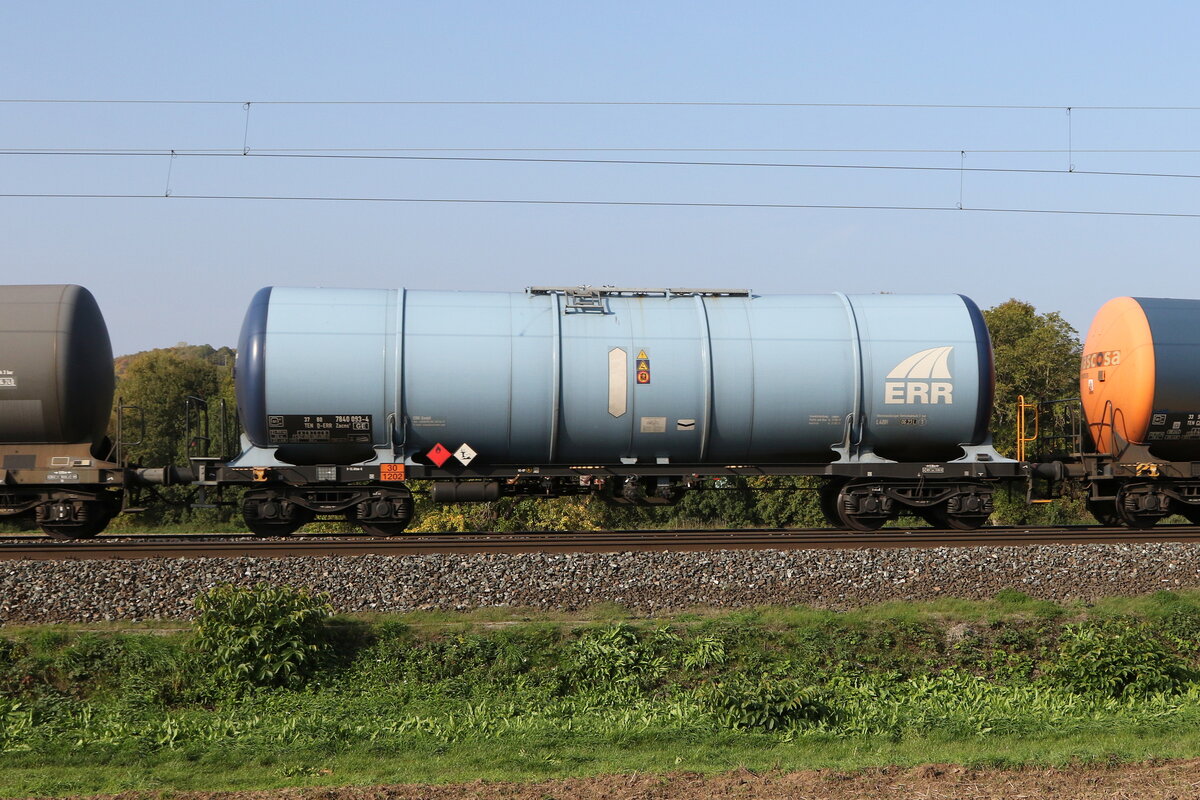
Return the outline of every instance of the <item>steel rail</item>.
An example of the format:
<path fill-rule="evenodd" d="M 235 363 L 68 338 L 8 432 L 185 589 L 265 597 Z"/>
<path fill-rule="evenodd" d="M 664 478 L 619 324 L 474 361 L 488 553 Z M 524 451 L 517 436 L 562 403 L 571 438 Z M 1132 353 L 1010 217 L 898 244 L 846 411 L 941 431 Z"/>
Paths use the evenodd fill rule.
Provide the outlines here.
<path fill-rule="evenodd" d="M 1117 544 L 1200 541 L 1200 527 L 1188 525 L 1142 530 L 1095 527 L 1042 529 L 1010 527 L 967 532 L 919 528 L 860 533 L 828 530 L 640 531 L 556 533 L 491 533 L 416 535 L 385 538 L 306 536 L 260 540 L 252 537 L 166 536 L 127 537 L 65 542 L 34 538 L 0 540 L 0 560 L 102 560 L 106 559 L 273 557 L 384 555 L 418 555 L 464 553 L 593 553 L 639 551 L 677 551 L 908 548 L 1013 546 L 1077 544 Z"/>

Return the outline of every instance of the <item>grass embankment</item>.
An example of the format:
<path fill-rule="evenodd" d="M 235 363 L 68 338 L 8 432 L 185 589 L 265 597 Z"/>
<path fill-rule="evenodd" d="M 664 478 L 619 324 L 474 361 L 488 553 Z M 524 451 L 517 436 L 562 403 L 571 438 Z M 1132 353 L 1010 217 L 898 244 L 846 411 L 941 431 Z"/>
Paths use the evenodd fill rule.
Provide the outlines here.
<path fill-rule="evenodd" d="M 195 630 L 89 631 L 61 628 L 7 629 L 0 640 L 0 794 L 81 793 L 130 789 L 235 789 L 317 784 L 515 780 L 612 772 L 837 767 L 945 762 L 985 765 L 1198 756 L 1200 743 L 1200 593 L 1171 594 L 1068 608 L 1007 592 L 991 602 L 895 605 L 844 613 L 797 609 L 683 615 L 651 621 L 626 619 L 618 609 L 566 618 L 521 613 L 416 614 L 376 619 L 326 619 L 319 602 L 285 591 L 244 592 L 226 588 L 210 595 Z"/>

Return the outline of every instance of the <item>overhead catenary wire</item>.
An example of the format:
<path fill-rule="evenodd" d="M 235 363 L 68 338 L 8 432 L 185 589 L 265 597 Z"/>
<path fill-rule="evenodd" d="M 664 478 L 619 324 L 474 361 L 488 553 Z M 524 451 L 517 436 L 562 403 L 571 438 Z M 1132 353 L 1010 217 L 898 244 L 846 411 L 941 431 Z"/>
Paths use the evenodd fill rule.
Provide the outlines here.
<path fill-rule="evenodd" d="M 421 147 L 414 146 L 340 147 L 289 147 L 259 146 L 250 151 L 268 153 L 349 153 L 433 152 L 666 152 L 802 153 L 957 154 L 964 152 L 975 154 L 1045 154 L 1049 155 L 1070 153 L 1109 154 L 1198 154 L 1200 148 L 1094 148 L 1090 149 L 1042 148 L 1008 149 L 964 148 L 839 148 L 824 147 L 804 148 L 731 147 L 666 147 L 656 146 L 634 147 Z M 45 148 L 0 145 L 0 152 L 23 154 L 123 153 L 138 154 L 146 152 L 161 154 L 172 152 L 183 154 L 197 153 L 238 154 L 246 152 L 247 148 L 176 148 L 142 147 L 104 148 L 99 147 Z"/>
<path fill-rule="evenodd" d="M 30 156 L 161 157 L 286 159 L 415 161 L 548 164 L 644 166 L 731 167 L 760 168 L 935 172 L 1055 175 L 1071 174 L 1110 177 L 1166 178 L 1187 179 L 1200 178 L 1200 173 L 1181 173 L 1063 169 L 1057 168 L 968 167 L 960 166 L 844 164 L 777 162 L 570 158 L 419 155 L 323 153 L 236 152 L 187 151 L 174 150 L 150 150 L 89 151 L 81 150 L 0 150 L 0 156 Z M 964 157 L 968 151 L 954 151 Z"/>
<path fill-rule="evenodd" d="M 1055 215 L 1200 219 L 1200 213 L 1109 210 L 1049 209 L 1009 207 L 959 207 L 955 205 L 944 206 L 828 204 L 722 202 L 592 200 L 485 198 L 448 198 L 291 195 L 174 194 L 68 193 L 0 193 L 0 199 L 163 200 L 227 200 L 419 204 L 485 204 L 508 205 L 712 208 L 906 211 L 923 212 L 946 211 L 1006 214 Z"/>
<path fill-rule="evenodd" d="M 0 150 L 0 156 L 103 156 L 193 158 L 249 157 L 263 159 L 347 159 L 404 161 L 752 168 L 959 173 L 959 203 L 946 206 L 644 201 L 488 198 L 358 197 L 323 194 L 289 195 L 220 193 L 172 195 L 170 163 L 164 194 L 116 193 L 8 193 L 0 197 L 106 199 L 147 199 L 168 196 L 174 199 L 225 200 L 560 205 L 893 210 L 925 211 L 954 210 L 999 213 L 1053 214 L 1194 218 L 1200 215 L 1186 212 L 1049 209 L 1026 207 L 965 207 L 962 200 L 965 173 L 1048 175 L 1074 174 L 1103 177 L 1194 179 L 1200 175 L 1182 171 L 1076 170 L 1073 157 L 1078 153 L 1200 153 L 1200 148 L 1108 148 L 1076 149 L 1071 124 L 1073 110 L 1146 111 L 1200 111 L 1200 106 L 1101 106 L 1006 104 L 767 102 L 704 100 L 638 101 L 616 100 L 261 100 L 136 99 L 101 98 L 85 99 L 40 99 L 0 99 L 0 104 L 42 103 L 61 104 L 238 105 L 244 113 L 242 148 L 9 148 Z M 252 148 L 249 142 L 250 113 L 253 105 L 409 106 L 430 105 L 497 106 L 694 106 L 788 108 L 1064 110 L 1067 116 L 1067 148 L 978 149 L 900 148 L 482 148 Z M 958 154 L 957 165 L 833 163 L 801 163 L 777 161 L 622 158 L 547 157 L 546 153 L 652 153 L 869 153 Z M 965 166 L 967 153 L 1020 154 L 1052 154 L 1067 153 L 1067 168 Z M 486 155 L 482 153 L 519 153 L 531 155 Z"/>
<path fill-rule="evenodd" d="M 300 100 L 286 99 L 263 100 L 118 98 L 0 98 L 0 104 L 76 104 L 81 105 L 102 104 L 125 105 L 233 105 L 245 107 L 249 105 L 346 106 L 542 106 L 715 107 L 746 108 L 820 108 L 990 110 L 1042 110 L 1063 111 L 1068 109 L 1098 111 L 1200 111 L 1200 106 L 1176 105 L 1125 105 L 901 103 L 753 101 L 703 100 L 659 100 L 465 99 L 393 99 L 389 100 L 317 99 Z"/>

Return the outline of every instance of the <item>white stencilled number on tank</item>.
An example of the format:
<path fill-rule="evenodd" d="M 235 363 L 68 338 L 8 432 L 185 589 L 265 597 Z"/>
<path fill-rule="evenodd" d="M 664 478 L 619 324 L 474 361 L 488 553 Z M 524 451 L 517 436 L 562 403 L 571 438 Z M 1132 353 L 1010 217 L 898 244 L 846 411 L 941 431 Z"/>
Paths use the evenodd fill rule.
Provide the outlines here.
<path fill-rule="evenodd" d="M 10 370 L 0 369 L 0 388 L 17 388 L 17 380 L 14 371 Z"/>
<path fill-rule="evenodd" d="M 368 414 L 337 415 L 331 414 L 317 414 L 297 415 L 285 414 L 268 416 L 268 434 L 271 444 L 346 443 L 366 443 L 372 440 L 372 417 Z"/>

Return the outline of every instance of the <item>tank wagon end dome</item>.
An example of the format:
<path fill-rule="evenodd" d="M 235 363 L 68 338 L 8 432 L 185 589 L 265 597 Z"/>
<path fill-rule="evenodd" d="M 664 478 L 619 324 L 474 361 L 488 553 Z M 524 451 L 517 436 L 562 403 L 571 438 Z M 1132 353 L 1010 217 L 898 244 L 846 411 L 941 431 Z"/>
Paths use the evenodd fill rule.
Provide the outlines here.
<path fill-rule="evenodd" d="M 995 380 L 994 354 L 989 330 L 982 312 L 976 303 L 965 295 L 959 294 L 968 312 L 973 327 L 978 367 L 978 393 L 975 430 L 970 444 L 981 444 L 988 439 L 990 422 L 994 404 Z"/>
<path fill-rule="evenodd" d="M 273 287 L 266 287 L 259 290 L 251 300 L 239 335 L 235 369 L 235 383 L 237 404 L 242 424 L 251 443 L 261 448 L 268 445 L 266 422 L 266 365 L 265 344 L 270 303 Z"/>
<path fill-rule="evenodd" d="M 1194 460 L 1200 458 L 1200 300 L 1121 297 L 1108 301 L 1096 314 L 1087 333 L 1080 368 L 1080 392 L 1085 416 L 1099 452 L 1112 453 L 1124 442 L 1147 446 L 1160 457 Z"/>
<path fill-rule="evenodd" d="M 115 382 L 111 344 L 104 318 L 92 293 L 79 285 L 26 285 L 0 287 L 0 380 L 0 443 L 89 443 L 95 447 L 104 439 L 111 411 Z"/>

